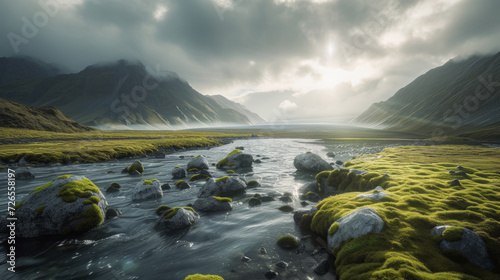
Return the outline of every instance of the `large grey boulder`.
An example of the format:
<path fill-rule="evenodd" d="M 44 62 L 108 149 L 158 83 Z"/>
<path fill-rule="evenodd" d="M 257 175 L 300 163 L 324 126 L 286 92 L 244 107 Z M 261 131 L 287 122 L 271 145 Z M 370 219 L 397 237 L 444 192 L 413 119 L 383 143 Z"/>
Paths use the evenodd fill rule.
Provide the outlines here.
<path fill-rule="evenodd" d="M 200 216 L 194 210 L 187 207 L 175 207 L 164 212 L 157 221 L 154 228 L 167 231 L 180 229 L 188 227 L 195 223 L 199 220 Z"/>
<path fill-rule="evenodd" d="M 76 234 L 82 233 L 90 230 L 98 226 L 104 221 L 105 215 L 108 205 L 105 197 L 97 186 L 84 176 L 68 175 L 63 175 L 47 183 L 32 190 L 16 207 L 15 213 L 16 221 L 16 236 L 21 237 L 35 237 L 47 235 Z M 1 230 L 7 230 L 3 226 Z"/>
<path fill-rule="evenodd" d="M 163 193 L 161 188 L 161 184 L 158 180 L 154 179 L 152 180 L 143 180 L 142 182 L 138 182 L 134 188 L 132 190 L 132 200 L 136 201 L 139 200 L 143 200 L 159 198 L 163 197 Z"/>
<path fill-rule="evenodd" d="M 254 160 L 252 155 L 244 153 L 240 150 L 235 149 L 224 158 L 217 163 L 217 168 L 222 168 L 227 167 L 235 169 L 237 168 L 250 167 L 252 166 Z"/>
<path fill-rule="evenodd" d="M 485 243 L 483 239 L 478 235 L 472 231 L 466 228 L 463 228 L 462 238 L 456 241 L 448 241 L 444 237 L 440 244 L 440 250 L 451 250 L 459 252 L 467 258 L 470 262 L 474 263 L 484 269 L 491 270 L 495 267 L 489 256 L 487 252 L 487 248 Z M 452 226 L 448 225 L 443 225 L 441 226 L 436 226 L 431 230 L 431 234 L 434 236 L 438 235 L 443 236 L 443 232 L 448 228 Z"/>
<path fill-rule="evenodd" d="M 226 176 L 221 178 L 217 179 L 212 178 L 208 179 L 204 186 L 200 190 L 197 196 L 199 198 L 214 196 L 231 197 L 244 193 L 246 184 L 240 179 L 237 177 Z"/>
<path fill-rule="evenodd" d="M 313 173 L 318 173 L 322 171 L 328 170 L 332 170 L 333 169 L 328 162 L 327 162 L 319 156 L 313 153 L 308 152 L 299 155 L 295 157 L 294 161 L 294 165 L 297 170 L 299 171 Z"/>
<path fill-rule="evenodd" d="M 332 251 L 334 247 L 338 246 L 341 243 L 351 238 L 356 238 L 367 234 L 371 232 L 376 233 L 380 233 L 384 226 L 384 222 L 376 212 L 373 208 L 364 207 L 357 210 L 352 213 L 341 218 L 334 223 L 339 223 L 337 231 L 332 234 L 328 234 L 327 238 L 329 251 Z"/>
<path fill-rule="evenodd" d="M 208 169 L 209 169 L 209 164 L 205 157 L 201 155 L 198 155 L 188 162 L 187 167 L 188 170 L 195 168 L 199 170 Z"/>
<path fill-rule="evenodd" d="M 230 199 L 226 198 L 210 196 L 211 197 L 201 198 L 197 199 L 193 204 L 193 208 L 198 211 L 207 212 L 229 211 L 232 210 L 232 207 Z"/>
<path fill-rule="evenodd" d="M 172 175 L 172 179 L 178 179 L 185 178 L 186 176 L 186 170 L 179 166 L 177 166 L 173 168 L 171 172 Z"/>

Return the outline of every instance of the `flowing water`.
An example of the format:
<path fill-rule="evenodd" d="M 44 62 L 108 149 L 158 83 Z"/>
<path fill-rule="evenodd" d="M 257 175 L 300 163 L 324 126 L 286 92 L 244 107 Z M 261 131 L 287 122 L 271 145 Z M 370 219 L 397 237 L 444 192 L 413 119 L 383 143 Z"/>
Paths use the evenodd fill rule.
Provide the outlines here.
<path fill-rule="evenodd" d="M 256 193 L 278 195 L 288 192 L 294 193 L 294 201 L 289 204 L 297 210 L 308 210 L 315 205 L 301 206 L 297 191 L 299 187 L 314 180 L 314 175 L 298 174 L 293 165 L 294 156 L 307 151 L 320 155 L 329 162 L 337 160 L 345 161 L 354 156 L 378 152 L 386 147 L 398 145 L 398 142 L 351 142 L 341 141 L 324 143 L 319 141 L 298 139 L 260 139 L 239 140 L 224 146 L 203 150 L 191 150 L 170 154 L 164 158 L 142 158 L 145 169 L 143 177 L 135 177 L 120 173 L 122 169 L 132 163 L 135 159 L 119 160 L 91 164 L 53 165 L 31 168 L 37 179 L 17 182 L 16 196 L 18 202 L 32 189 L 64 174 L 84 175 L 95 183 L 103 192 L 113 182 L 119 182 L 122 187 L 119 193 L 105 194 L 110 207 L 119 209 L 124 213 L 117 218 L 105 221 L 101 226 L 73 239 L 58 237 L 50 237 L 16 240 L 16 273 L 9 272 L 5 260 L 7 249 L 6 245 L 0 247 L 0 279 L 183 279 L 188 275 L 198 273 L 219 275 L 226 279 L 264 279 L 264 273 L 272 269 L 280 273 L 276 279 L 336 279 L 332 273 L 320 277 L 313 272 L 312 267 L 327 256 L 324 251 L 312 252 L 319 247 L 313 238 L 305 236 L 294 222 L 292 213 L 285 213 L 276 209 L 285 203 L 278 200 L 264 203 L 258 207 L 249 208 L 246 201 Z M 200 213 L 201 219 L 188 229 L 169 235 L 153 228 L 158 217 L 154 211 L 159 205 L 184 206 L 195 201 L 198 192 L 204 181 L 191 182 L 192 188 L 185 190 L 172 189 L 164 191 L 164 198 L 132 203 L 130 189 L 141 180 L 157 178 L 162 183 L 176 184 L 171 178 L 171 170 L 177 165 L 185 166 L 192 157 L 202 153 L 211 164 L 217 162 L 237 146 L 243 146 L 246 152 L 263 161 L 259 164 L 255 163 L 251 169 L 237 171 L 238 175 L 246 180 L 258 180 L 262 186 L 255 189 L 249 189 L 245 195 L 235 198 L 233 211 L 225 213 Z M 304 251 L 286 251 L 276 246 L 276 238 L 286 234 L 303 237 Z M 7 194 L 0 196 L 1 216 L 6 215 Z M 223 177 L 226 173 L 211 166 L 209 171 L 216 177 Z M 282 260 L 291 264 L 286 270 L 275 267 L 275 263 Z M 7 183 L 7 171 L 2 171 L 0 182 Z M 330 151 L 336 154 L 335 158 L 327 158 L 325 154 Z M 259 252 L 261 246 L 267 250 L 267 255 Z M 251 259 L 248 263 L 241 260 L 244 255 Z"/>

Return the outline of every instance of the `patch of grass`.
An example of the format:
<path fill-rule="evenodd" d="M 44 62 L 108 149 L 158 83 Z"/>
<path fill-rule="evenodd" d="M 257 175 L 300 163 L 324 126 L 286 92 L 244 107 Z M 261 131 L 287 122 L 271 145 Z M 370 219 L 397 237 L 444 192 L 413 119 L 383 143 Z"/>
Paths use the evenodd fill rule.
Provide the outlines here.
<path fill-rule="evenodd" d="M 485 240 L 489 254 L 497 268 L 500 264 L 500 193 L 498 189 L 500 185 L 500 175 L 497 170 L 500 165 L 500 150 L 477 146 L 441 145 L 439 146 L 405 146 L 384 149 L 379 154 L 360 156 L 345 163 L 350 168 L 372 171 L 364 176 L 338 171 L 336 176 L 327 178 L 339 186 L 343 186 L 345 190 L 360 190 L 374 188 L 370 181 L 386 173 L 391 176 L 380 184 L 389 195 L 378 201 L 355 198 L 360 192 L 350 192 L 326 198 L 315 207 L 319 210 L 313 217 L 310 229 L 320 235 L 326 237 L 335 221 L 362 207 L 372 207 L 386 223 L 381 234 L 370 234 L 343 243 L 332 250 L 336 259 L 336 271 L 341 279 L 498 279 L 498 271 L 486 271 L 467 261 L 457 263 L 439 249 L 439 241 L 431 236 L 430 231 L 436 225 L 454 225 L 460 228 L 468 228 L 480 235 Z M 469 171 L 468 178 L 461 178 L 461 186 L 451 186 L 446 183 L 454 177 L 447 172 L 451 169 L 455 170 L 459 164 Z M 481 177 L 489 182 L 478 180 Z"/>
<path fill-rule="evenodd" d="M 234 155 L 238 154 L 242 152 L 241 150 L 236 149 L 231 152 L 224 158 L 217 163 L 216 166 L 217 168 L 221 168 L 225 166 L 234 166 L 234 163 L 232 163 L 228 162 L 228 158 Z"/>
<path fill-rule="evenodd" d="M 12 159 L 18 161 L 24 156 L 27 161 L 33 164 L 40 163 L 83 163 L 105 161 L 115 158 L 121 158 L 139 156 L 144 156 L 162 149 L 179 149 L 186 148 L 216 146 L 221 145 L 216 137 L 248 136 L 243 134 L 217 132 L 197 131 L 94 131 L 79 133 L 61 133 L 21 129 L 0 128 L 0 134 L 2 138 L 21 142 L 16 144 L 0 145 L 0 160 L 7 162 Z"/>

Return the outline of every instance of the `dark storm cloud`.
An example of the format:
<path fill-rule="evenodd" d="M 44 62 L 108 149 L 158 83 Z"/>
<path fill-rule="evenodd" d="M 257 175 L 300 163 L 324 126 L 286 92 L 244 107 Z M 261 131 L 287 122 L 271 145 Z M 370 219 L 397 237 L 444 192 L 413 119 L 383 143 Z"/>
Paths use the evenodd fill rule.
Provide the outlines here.
<path fill-rule="evenodd" d="M 305 0 L 285 1 L 258 0 L 246 1 L 211 0 L 120 1 L 88 0 L 60 1 L 57 14 L 48 18 L 47 24 L 39 27 L 35 35 L 18 45 L 18 55 L 34 56 L 44 61 L 64 65 L 77 72 L 90 64 L 122 58 L 140 60 L 149 65 L 159 64 L 162 69 L 176 71 L 202 93 L 237 94 L 254 91 L 293 91 L 295 81 L 310 77 L 312 87 L 301 91 L 314 91 L 315 82 L 321 80 L 324 70 L 329 68 L 353 71 L 361 67 L 375 69 L 377 73 L 364 77 L 348 90 L 353 95 L 367 94 L 366 104 L 387 98 L 403 85 L 429 69 L 438 65 L 455 56 L 500 51 L 500 22 L 497 15 L 500 5 L 500 1 L 430 1 L 395 1 L 340 0 L 324 1 Z M 22 29 L 26 18 L 33 23 L 33 15 L 44 10 L 41 4 L 55 0 L 27 1 L 7 0 L 0 3 L 0 31 L 3 37 L 0 47 L 0 56 L 16 55 L 7 35 L 13 33 L 23 37 Z M 154 16 L 162 6 L 165 10 L 163 17 Z M 232 5 L 215 5 L 221 1 Z M 334 87 L 337 93 L 345 87 Z M 387 37 L 391 32 L 397 35 Z"/>

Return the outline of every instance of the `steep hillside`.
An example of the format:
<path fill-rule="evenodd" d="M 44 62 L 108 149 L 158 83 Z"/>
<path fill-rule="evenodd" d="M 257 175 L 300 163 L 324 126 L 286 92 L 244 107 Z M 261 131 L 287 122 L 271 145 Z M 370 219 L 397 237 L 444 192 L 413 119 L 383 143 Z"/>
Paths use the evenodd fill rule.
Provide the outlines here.
<path fill-rule="evenodd" d="M 73 74 L 60 75 L 50 78 L 18 82 L 0 88 L 0 97 L 32 106 L 54 106 L 75 120 L 86 125 L 97 126 L 122 127 L 126 125 L 133 125 L 140 128 L 151 128 L 179 126 L 199 126 L 230 123 L 241 124 L 251 124 L 250 120 L 234 108 L 222 106 L 214 100 L 197 92 L 185 81 L 180 78 L 174 72 L 162 73 L 161 77 L 151 76 L 142 63 L 132 63 L 121 60 L 114 63 L 89 66 L 79 73 Z"/>
<path fill-rule="evenodd" d="M 53 65 L 44 63 L 35 59 L 27 57 L 0 57 L 0 86 L 4 86 L 13 82 L 18 81 L 29 79 L 52 77 L 60 74 L 60 70 Z"/>
<path fill-rule="evenodd" d="M 49 107 L 31 108 L 27 106 L 0 98 L 0 127 L 17 128 L 46 131 L 63 132 L 69 133 L 74 132 L 80 132 L 94 130 L 94 129 L 77 123 L 66 116 L 62 112 L 55 108 Z"/>
<path fill-rule="evenodd" d="M 475 56 L 464 59 L 455 59 L 420 76 L 408 85 L 396 92 L 394 96 L 383 102 L 376 103 L 352 121 L 356 123 L 375 125 L 381 125 L 392 130 L 408 131 L 431 134 L 438 128 L 445 133 L 458 135 L 474 129 L 497 126 L 500 120 L 498 109 L 500 105 L 500 53 L 489 56 Z"/>
<path fill-rule="evenodd" d="M 223 107 L 232 108 L 242 114 L 248 117 L 249 119 L 253 124 L 257 124 L 265 122 L 265 120 L 263 119 L 257 114 L 249 110 L 243 105 L 239 103 L 232 101 L 221 95 L 213 95 L 211 96 L 207 96 L 209 97 L 216 101 L 217 103 Z"/>

